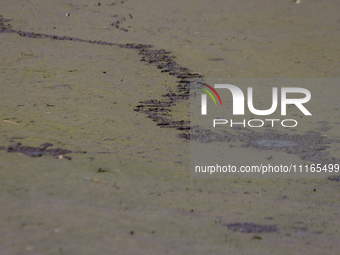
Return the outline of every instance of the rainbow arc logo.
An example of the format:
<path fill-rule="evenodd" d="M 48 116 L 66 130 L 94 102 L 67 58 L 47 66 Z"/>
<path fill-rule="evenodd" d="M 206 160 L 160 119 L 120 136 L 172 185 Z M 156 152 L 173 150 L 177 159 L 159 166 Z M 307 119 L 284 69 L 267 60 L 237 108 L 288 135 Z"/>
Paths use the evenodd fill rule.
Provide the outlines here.
<path fill-rule="evenodd" d="M 207 113 L 207 98 L 206 94 L 202 94 L 202 106 L 201 113 L 202 115 L 206 115 Z M 203 85 L 204 86 L 211 90 L 217 97 L 218 98 L 221 105 L 222 107 L 222 102 L 220 97 L 216 90 L 214 88 L 207 84 L 206 83 L 198 82 L 197 84 Z M 216 101 L 214 97 L 210 91 L 206 89 L 201 87 L 196 87 L 199 89 L 200 89 L 208 94 L 213 100 L 215 104 L 216 107 L 217 105 Z"/>

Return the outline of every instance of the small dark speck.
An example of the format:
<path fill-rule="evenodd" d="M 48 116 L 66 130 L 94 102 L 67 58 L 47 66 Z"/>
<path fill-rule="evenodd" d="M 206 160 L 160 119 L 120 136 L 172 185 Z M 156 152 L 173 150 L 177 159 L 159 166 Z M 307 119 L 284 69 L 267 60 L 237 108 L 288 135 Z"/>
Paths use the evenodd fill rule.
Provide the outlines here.
<path fill-rule="evenodd" d="M 101 173 L 108 172 L 107 170 L 100 168 L 97 170 L 97 173 Z"/>
<path fill-rule="evenodd" d="M 132 231 L 131 230 L 130 235 L 134 235 L 134 231 Z"/>

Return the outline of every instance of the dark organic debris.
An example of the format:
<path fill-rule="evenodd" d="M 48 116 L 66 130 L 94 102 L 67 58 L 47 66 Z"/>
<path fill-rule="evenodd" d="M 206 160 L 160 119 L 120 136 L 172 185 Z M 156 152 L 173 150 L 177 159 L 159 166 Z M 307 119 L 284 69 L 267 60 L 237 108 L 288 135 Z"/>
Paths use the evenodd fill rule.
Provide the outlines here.
<path fill-rule="evenodd" d="M 231 230 L 246 233 L 265 233 L 278 232 L 278 227 L 277 229 L 276 225 L 262 225 L 245 222 L 243 223 L 236 223 L 226 224 L 222 224 L 222 226 L 226 226 Z"/>
<path fill-rule="evenodd" d="M 102 168 L 99 168 L 97 171 L 97 173 L 102 173 L 107 172 L 109 171 Z"/>
<path fill-rule="evenodd" d="M 2 14 L 1 16 L 0 14 L 0 33 L 9 31 L 10 29 L 11 31 L 11 25 L 9 24 L 4 24 L 4 22 L 8 22 L 12 20 L 3 18 Z"/>
<path fill-rule="evenodd" d="M 296 231 L 300 231 L 304 232 L 308 231 L 308 228 L 306 227 L 297 226 L 293 226 L 293 229 Z"/>
<path fill-rule="evenodd" d="M 333 175 L 335 176 L 331 176 L 327 178 L 328 180 L 333 181 L 340 182 L 340 175 Z"/>
<path fill-rule="evenodd" d="M 163 49 L 157 50 L 151 49 L 151 45 L 131 44 L 127 44 L 120 47 L 137 49 L 142 56 L 141 61 L 154 65 L 163 72 L 173 76 L 179 79 L 176 91 L 170 91 L 162 96 L 166 99 L 164 100 L 157 100 L 157 99 L 142 101 L 134 109 L 135 111 L 146 114 L 157 123 L 157 125 L 163 128 L 175 128 L 179 130 L 190 130 L 190 122 L 182 120 L 180 121 L 175 121 L 170 118 L 171 107 L 176 105 L 176 102 L 183 100 L 188 100 L 190 95 L 190 78 L 202 78 L 203 76 L 192 72 L 187 68 L 182 67 L 174 60 L 176 56 L 170 55 L 172 53 Z"/>
<path fill-rule="evenodd" d="M 83 151 L 74 151 L 58 148 L 51 149 L 47 149 L 48 147 L 52 147 L 54 145 L 50 143 L 45 143 L 40 145 L 41 147 L 24 146 L 23 147 L 21 143 L 15 143 L 15 144 L 8 146 L 7 151 L 9 153 L 22 153 L 30 157 L 40 157 L 43 155 L 52 156 L 56 158 L 60 158 L 71 159 L 71 157 L 67 156 L 64 155 L 66 154 L 73 153 L 77 153 L 84 154 L 87 152 Z"/>
<path fill-rule="evenodd" d="M 105 45 L 114 45 L 118 46 L 118 44 L 94 40 L 86 40 L 73 37 L 63 36 L 50 35 L 38 33 L 21 31 L 22 30 L 14 30 L 12 29 L 10 24 L 4 24 L 4 22 L 7 22 L 11 20 L 7 19 L 4 19 L 0 14 L 0 33 L 17 33 L 19 36 L 31 38 L 47 38 L 55 40 L 64 40 L 81 42 L 85 42 L 94 44 Z"/>
<path fill-rule="evenodd" d="M 110 26 L 115 27 L 116 29 L 120 28 L 120 30 L 122 30 L 126 32 L 129 30 L 120 27 L 126 20 L 126 18 L 124 17 L 119 17 L 119 15 L 114 15 L 113 17 L 117 18 L 116 19 L 116 21 L 111 23 L 110 22 Z"/>

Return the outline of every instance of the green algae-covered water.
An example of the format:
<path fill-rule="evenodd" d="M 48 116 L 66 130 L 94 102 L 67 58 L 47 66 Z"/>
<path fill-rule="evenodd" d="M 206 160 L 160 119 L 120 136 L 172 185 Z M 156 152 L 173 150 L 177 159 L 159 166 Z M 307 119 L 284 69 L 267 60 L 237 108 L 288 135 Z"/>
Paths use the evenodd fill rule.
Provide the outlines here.
<path fill-rule="evenodd" d="M 308 254 L 339 254 L 339 182 L 322 179 L 217 179 L 211 180 L 190 178 L 189 165 L 189 142 L 176 136 L 182 131 L 159 127 L 146 115 L 133 110 L 142 101 L 155 99 L 162 100 L 162 95 L 176 89 L 178 79 L 160 71 L 153 65 L 142 62 L 137 50 L 83 42 L 21 37 L 15 33 L 0 33 L 1 60 L 0 65 L 0 145 L 4 149 L 15 143 L 37 147 L 44 143 L 50 143 L 56 148 L 88 152 L 84 154 L 70 153 L 70 158 L 45 156 L 32 158 L 20 153 L 9 153 L 0 149 L 0 254 Z M 154 48 L 172 51 L 177 63 L 207 77 L 261 78 L 272 77 L 295 78 L 339 78 L 339 4 L 336 0 L 318 1 L 302 1 L 301 5 L 290 1 L 217 1 L 135 1 L 0 1 L 0 13 L 15 30 L 123 44 L 130 43 L 152 44 Z M 256 163 L 271 155 L 278 162 L 304 162 L 299 156 L 278 151 L 270 152 L 253 148 L 236 148 L 229 153 L 236 156 L 244 153 Z M 329 112 L 322 116 L 327 122 L 327 129 L 321 124 L 309 129 L 339 140 L 339 114 L 336 102 L 325 100 Z M 229 229 L 227 224 L 247 222 L 263 226 L 276 226 L 277 232 L 245 232 Z M 172 120 L 190 120 L 189 100 L 178 102 L 171 110 Z M 339 158 L 339 144 L 332 144 L 326 151 L 331 157 Z"/>

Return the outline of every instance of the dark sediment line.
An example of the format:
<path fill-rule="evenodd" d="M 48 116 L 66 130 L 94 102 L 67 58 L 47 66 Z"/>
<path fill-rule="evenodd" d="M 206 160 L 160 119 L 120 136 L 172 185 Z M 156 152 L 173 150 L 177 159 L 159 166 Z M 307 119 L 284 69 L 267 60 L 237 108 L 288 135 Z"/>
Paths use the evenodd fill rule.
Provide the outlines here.
<path fill-rule="evenodd" d="M 192 72 L 187 68 L 182 67 L 174 60 L 175 56 L 171 55 L 171 52 L 163 49 L 157 50 L 151 49 L 152 46 L 148 45 L 142 45 L 126 44 L 118 46 L 125 48 L 130 48 L 138 50 L 140 55 L 142 55 L 141 61 L 154 65 L 164 73 L 174 76 L 179 79 L 176 91 L 170 91 L 162 96 L 165 100 L 157 100 L 157 99 L 142 101 L 134 109 L 135 111 L 146 114 L 150 118 L 158 124 L 156 125 L 165 128 L 174 128 L 178 130 L 190 130 L 190 122 L 182 120 L 180 121 L 175 121 L 170 118 L 171 107 L 175 106 L 176 102 L 183 100 L 188 100 L 190 95 L 190 78 L 202 78 L 203 76 Z M 185 135 L 189 136 L 189 132 Z"/>
<path fill-rule="evenodd" d="M 238 223 L 222 224 L 220 225 L 222 226 L 226 226 L 231 230 L 246 233 L 269 233 L 278 232 L 278 229 L 276 225 L 263 225 L 246 222 L 241 223 L 237 222 Z"/>
<path fill-rule="evenodd" d="M 66 159 L 71 160 L 71 157 L 64 155 L 66 154 L 75 153 L 86 154 L 86 152 L 84 151 L 73 151 L 60 148 L 58 148 L 46 149 L 53 146 L 53 144 L 49 143 L 45 143 L 40 145 L 41 147 L 24 146 L 23 147 L 21 143 L 16 143 L 12 145 L 11 145 L 6 149 L 3 147 L 0 148 L 0 150 L 5 150 L 9 153 L 22 153 L 30 157 L 40 157 L 43 155 L 52 156 L 56 158 L 62 159 L 62 158 Z"/>

